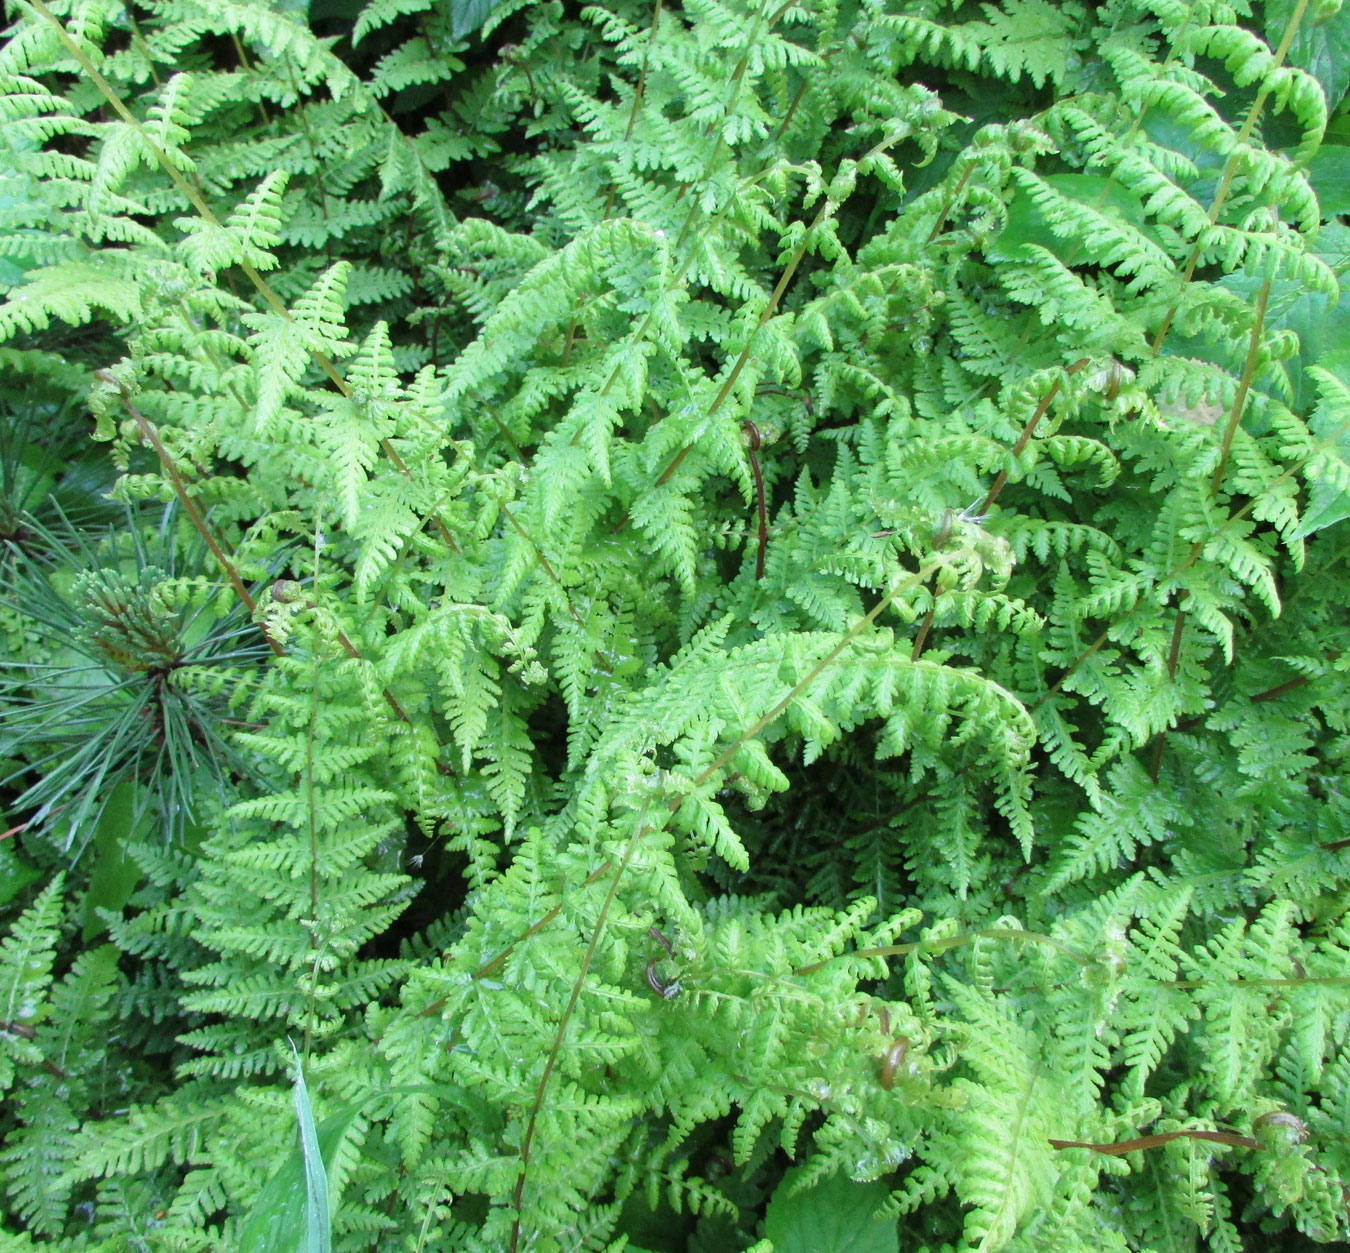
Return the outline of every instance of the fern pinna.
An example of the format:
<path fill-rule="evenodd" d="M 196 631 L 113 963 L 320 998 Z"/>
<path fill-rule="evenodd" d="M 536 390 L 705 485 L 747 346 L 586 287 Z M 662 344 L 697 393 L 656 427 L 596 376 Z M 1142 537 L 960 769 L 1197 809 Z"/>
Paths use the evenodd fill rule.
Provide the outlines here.
<path fill-rule="evenodd" d="M 549 3 L 14 0 L 0 60 L 7 154 L 0 197 L 3 397 L 25 433 L 3 445 L 4 786 L 17 811 L 0 843 L 10 933 L 0 950 L 4 1248 L 240 1250 L 323 1240 L 338 1250 L 792 1248 L 787 1211 L 910 1250 L 1266 1248 L 1347 1239 L 1346 927 L 1350 361 L 1346 357 L 1348 16 L 1332 3 L 709 1 L 582 7 Z M 70 418 L 86 412 L 117 475 L 118 530 L 96 530 L 108 508 Z M 51 766 L 96 724 L 100 701 L 129 702 L 116 749 Z M 75 658 L 52 621 L 119 644 Z M 178 693 L 198 701 L 176 732 L 153 715 Z M 99 579 L 126 594 L 89 608 Z"/>

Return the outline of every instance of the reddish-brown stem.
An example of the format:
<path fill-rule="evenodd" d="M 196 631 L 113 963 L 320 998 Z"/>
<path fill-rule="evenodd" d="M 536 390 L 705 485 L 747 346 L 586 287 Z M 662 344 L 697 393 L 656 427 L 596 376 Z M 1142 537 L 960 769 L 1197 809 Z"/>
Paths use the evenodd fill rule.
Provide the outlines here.
<path fill-rule="evenodd" d="M 660 17 L 664 0 L 655 0 L 647 43 L 644 48 L 643 59 L 624 134 L 625 143 L 630 140 L 644 98 L 649 68 L 650 49 L 657 35 Z M 576 326 L 576 317 L 574 312 L 567 328 L 560 366 L 567 367 L 575 340 Z M 601 222 L 609 219 L 617 192 L 617 184 L 610 182 L 601 216 Z"/>
<path fill-rule="evenodd" d="M 1060 383 L 1057 379 L 1041 398 L 1011 451 L 1011 459 L 1016 460 L 1026 448 L 1042 418 L 1059 390 Z M 921 656 L 931 629 L 936 609 L 937 590 L 934 589 L 932 601 L 920 625 L 911 652 L 911 660 L 918 660 Z M 999 472 L 977 512 L 977 517 L 987 514 L 1005 486 L 1008 478 L 1008 469 Z M 1077 373 L 1087 365 L 1087 358 L 1082 358 L 1064 369 L 1067 376 Z"/>
<path fill-rule="evenodd" d="M 1060 676 L 1028 709 L 1033 712 L 1055 696 L 1075 671 L 1088 660 L 1109 640 L 1111 630 L 1133 614 L 1143 599 L 1142 594 L 1135 602 L 1082 651 Z M 1314 451 L 1288 466 L 1267 486 L 1268 490 L 1293 477 L 1306 466 L 1319 449 L 1333 445 L 1350 430 L 1350 422 L 1345 422 L 1317 442 Z M 1193 542 L 1186 557 L 1157 582 L 1160 586 L 1166 584 L 1191 567 L 1200 556 L 1208 540 Z M 1249 514 L 1257 502 L 1257 498 L 1252 498 L 1234 512 L 1209 538 L 1219 535 L 1228 527 L 1240 521 Z"/>
<path fill-rule="evenodd" d="M 335 636 L 339 645 L 350 659 L 361 661 L 363 657 L 343 630 L 334 624 Z M 382 694 L 393 712 L 402 722 L 409 723 L 410 719 L 397 699 L 387 688 L 382 688 Z M 295 586 L 280 582 L 274 585 L 273 592 L 274 598 L 286 600 L 293 598 L 288 594 L 282 595 L 282 589 Z M 304 602 L 306 607 L 313 611 L 317 611 L 319 606 L 309 599 Z"/>
<path fill-rule="evenodd" d="M 673 946 L 667 937 L 654 925 L 649 927 L 648 931 L 649 935 L 661 945 L 665 950 L 668 956 L 674 957 L 674 950 Z"/>
<path fill-rule="evenodd" d="M 1078 1148 L 1088 1149 L 1099 1154 L 1111 1156 L 1122 1156 L 1131 1152 L 1160 1147 L 1179 1138 L 1212 1142 L 1237 1147 L 1256 1149 L 1260 1147 L 1255 1139 L 1233 1133 L 1203 1130 L 1177 1130 L 1106 1144 L 1054 1139 L 1048 1141 L 1052 1148 L 1059 1150 Z"/>
<path fill-rule="evenodd" d="M 123 384 L 110 371 L 98 370 L 94 376 L 118 389 L 123 407 L 136 423 L 146 441 L 154 450 L 176 497 L 227 578 L 241 602 L 258 625 L 274 654 L 280 657 L 283 653 L 282 648 L 270 634 L 258 615 L 256 604 L 234 566 L 213 535 L 188 491 L 174 459 L 160 439 L 157 431 L 132 402 Z"/>
<path fill-rule="evenodd" d="M 807 80 L 803 78 L 776 131 L 773 140 L 775 146 L 784 134 L 798 108 L 807 88 Z"/>
<path fill-rule="evenodd" d="M 1186 611 L 1179 607 L 1178 609 L 1169 651 L 1168 663 L 1168 670 L 1169 678 L 1174 678 L 1178 667 L 1180 648 L 1186 617 Z"/>
<path fill-rule="evenodd" d="M 1210 485 L 1210 496 L 1215 496 L 1221 487 L 1236 431 L 1243 413 L 1246 401 L 1259 359 L 1261 331 L 1264 323 L 1271 287 L 1271 279 L 1268 275 L 1259 289 L 1253 326 L 1251 331 L 1243 370 L 1226 425 L 1220 449 L 1220 455 Z"/>
<path fill-rule="evenodd" d="M 1039 423 L 1057 394 L 1060 386 L 1058 378 L 1041 398 L 1011 451 L 1011 459 L 1016 460 L 1028 445 Z M 1000 471 L 976 514 L 982 516 L 987 513 L 997 499 L 1007 482 L 1008 472 L 1006 468 Z M 1064 375 L 1072 375 L 1082 370 L 1089 363 L 1085 357 L 1064 368 Z"/>
<path fill-rule="evenodd" d="M 765 493 L 763 479 L 756 451 L 761 447 L 761 439 L 756 426 L 751 420 L 744 420 L 741 424 L 749 439 L 747 453 L 755 484 L 758 520 L 758 535 L 755 574 L 756 582 L 763 578 L 768 535 Z"/>
<path fill-rule="evenodd" d="M 510 1248 L 513 1253 L 518 1249 L 523 1197 L 531 1157 L 533 1141 L 550 1077 L 557 1064 L 571 1019 L 575 1012 L 607 918 L 616 897 L 620 880 L 642 836 L 648 829 L 645 823 L 646 805 L 636 819 L 635 830 L 626 847 L 616 873 L 610 883 L 591 933 L 578 975 L 573 982 L 568 1002 L 561 1016 L 535 1092 L 535 1096 L 526 1125 L 519 1154 L 520 1163 L 513 1194 L 512 1204 L 515 1211 Z"/>
<path fill-rule="evenodd" d="M 1179 660 L 1181 645 L 1187 617 L 1185 609 L 1178 606 L 1175 618 L 1168 656 L 1167 670 L 1169 682 L 1174 682 Z M 1166 731 L 1160 731 L 1155 737 L 1152 758 L 1150 766 L 1150 780 L 1156 783 L 1159 775 L 1162 755 L 1166 739 Z"/>
<path fill-rule="evenodd" d="M 411 721 L 399 702 L 387 688 L 382 688 L 382 695 L 398 719 L 406 723 Z M 336 632 L 337 641 L 349 658 L 360 661 L 361 655 L 342 630 L 338 628 Z"/>
<path fill-rule="evenodd" d="M 531 108 L 538 108 L 538 93 L 528 64 L 518 58 L 515 45 L 508 45 L 501 50 L 501 58 L 506 64 L 519 69 L 524 73 L 529 91 Z"/>
<path fill-rule="evenodd" d="M 574 344 L 577 326 L 575 313 L 567 326 L 563 348 L 559 362 L 559 368 L 564 369 L 569 365 L 570 359 Z M 580 305 L 580 297 L 575 304 Z M 499 428 L 502 424 L 498 421 Z M 606 216 L 608 211 L 607 205 Z"/>
<path fill-rule="evenodd" d="M 1251 697 L 1252 703 L 1257 703 L 1275 699 L 1310 682 L 1308 676 L 1300 675 L 1274 687 L 1263 691 Z"/>
<path fill-rule="evenodd" d="M 1220 177 L 1208 217 L 1210 226 L 1215 225 L 1231 189 L 1233 179 L 1244 159 L 1248 141 L 1270 94 L 1270 87 L 1262 86 L 1251 104 Z M 1288 20 L 1265 82 L 1273 82 L 1275 71 L 1282 66 L 1308 6 L 1309 0 L 1299 0 Z M 1202 252 L 1203 234 L 1194 244 L 1183 269 L 1181 284 L 1183 288 L 1192 280 Z M 1177 313 L 1178 306 L 1174 304 L 1166 313 L 1153 341 L 1152 350 L 1155 356 L 1159 353 Z"/>
<path fill-rule="evenodd" d="M 1140 596 L 1127 610 L 1116 619 L 1089 644 L 1038 699 L 1028 707 L 1029 712 L 1034 712 L 1059 692 L 1070 677 L 1109 640 L 1111 630 L 1129 617 L 1138 607 L 1144 597 Z M 1187 556 L 1158 583 L 1167 583 L 1193 565 L 1205 547 L 1205 541 L 1196 541 Z M 1215 534 L 1221 533 L 1224 528 L 1240 520 L 1247 515 L 1257 501 L 1253 499 L 1231 515 Z M 1306 458 L 1289 467 L 1276 479 L 1276 483 L 1292 475 L 1304 466 L 1310 458 Z M 1350 423 L 1346 423 L 1331 437 L 1333 441 L 1350 429 Z"/>
<path fill-rule="evenodd" d="M 433 317 L 430 341 L 430 352 L 431 362 L 434 371 L 439 372 L 440 368 L 439 349 L 439 339 L 442 310 L 438 308 Z"/>
<path fill-rule="evenodd" d="M 1310 683 L 1312 679 L 1308 676 L 1300 675 L 1249 697 L 1251 703 L 1259 703 L 1275 699 Z M 1181 732 L 1189 730 L 1201 721 L 1201 717 L 1192 717 L 1177 725 L 1174 729 Z M 1334 652 L 1328 654 L 1332 661 L 1340 655 Z"/>
<path fill-rule="evenodd" d="M 966 167 L 946 203 L 937 217 L 926 242 L 931 245 L 938 238 L 945 226 L 948 216 L 969 179 L 974 168 L 974 163 L 970 162 Z"/>
<path fill-rule="evenodd" d="M 916 661 L 921 657 L 934 619 L 937 593 L 934 588 L 931 602 L 922 620 L 911 650 L 911 660 Z"/>
<path fill-rule="evenodd" d="M 811 234 L 826 217 L 831 208 L 831 202 L 826 199 L 779 279 L 755 326 L 747 336 L 744 346 L 722 386 L 708 409 L 709 416 L 716 413 L 728 397 L 748 361 L 757 332 L 772 318 L 791 280 L 805 255 L 807 244 Z M 663 486 L 677 470 L 693 446 L 685 444 L 657 478 L 655 486 Z"/>
<path fill-rule="evenodd" d="M 476 980 L 487 978 L 498 971 L 519 945 L 545 928 L 561 914 L 563 908 L 560 904 L 553 907 L 527 928 L 514 940 L 490 959 L 472 972 L 472 978 Z M 613 862 L 606 860 L 586 877 L 581 886 L 587 887 L 599 880 L 610 870 Z M 417 1017 L 428 1017 L 444 1008 L 448 998 L 442 998 L 424 1007 Z"/>
<path fill-rule="evenodd" d="M 20 1037 L 31 1042 L 36 1039 L 36 1032 L 34 1028 L 26 1024 L 10 1021 L 0 1021 L 0 1032 L 7 1032 Z M 67 1074 L 60 1068 L 45 1059 L 41 1059 L 38 1063 L 41 1069 L 58 1080 L 63 1081 L 67 1079 Z"/>
<path fill-rule="evenodd" d="M 650 50 L 657 36 L 660 16 L 663 8 L 663 0 L 656 0 L 653 9 L 648 41 L 644 47 L 643 59 L 624 135 L 625 142 L 630 141 L 645 92 L 649 68 Z M 615 185 L 611 184 L 611 194 Z"/>
<path fill-rule="evenodd" d="M 1209 485 L 1209 496 L 1214 499 L 1221 487 L 1236 431 L 1240 422 L 1259 359 L 1261 336 L 1271 288 L 1271 279 L 1268 275 L 1259 289 L 1253 325 L 1250 334 L 1243 370 L 1228 417 L 1216 466 Z M 1168 681 L 1174 682 L 1187 615 L 1179 606 L 1175 620 L 1168 663 Z M 1150 771 L 1150 779 L 1156 784 L 1168 731 L 1162 730 L 1155 738 Z"/>

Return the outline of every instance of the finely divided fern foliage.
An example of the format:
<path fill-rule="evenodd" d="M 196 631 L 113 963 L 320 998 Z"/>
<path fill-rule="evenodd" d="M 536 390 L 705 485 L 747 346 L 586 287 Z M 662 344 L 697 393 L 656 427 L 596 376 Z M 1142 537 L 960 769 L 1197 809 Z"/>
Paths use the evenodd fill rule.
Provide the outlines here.
<path fill-rule="evenodd" d="M 0 1004 L 0 1249 L 90 1250 L 470 1250 L 844 1248 L 950 1250 L 1257 1249 L 1350 1239 L 1348 888 L 1350 393 L 1348 15 L 1330 3 L 691 0 L 642 4 L 11 0 L 0 61 L 0 405 L 0 630 L 3 634 Z M 70 432 L 89 415 L 98 459 Z"/>

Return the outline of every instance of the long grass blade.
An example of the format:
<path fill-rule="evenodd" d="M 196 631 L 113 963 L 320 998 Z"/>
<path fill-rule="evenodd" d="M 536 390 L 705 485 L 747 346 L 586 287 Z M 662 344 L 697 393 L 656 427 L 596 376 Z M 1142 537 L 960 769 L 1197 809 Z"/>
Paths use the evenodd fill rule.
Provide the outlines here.
<path fill-rule="evenodd" d="M 295 1079 L 293 1097 L 299 1128 L 306 1189 L 303 1253 L 331 1253 L 331 1229 L 327 1175 L 320 1150 L 311 1105 L 300 1058 L 292 1045 L 295 1062 Z"/>

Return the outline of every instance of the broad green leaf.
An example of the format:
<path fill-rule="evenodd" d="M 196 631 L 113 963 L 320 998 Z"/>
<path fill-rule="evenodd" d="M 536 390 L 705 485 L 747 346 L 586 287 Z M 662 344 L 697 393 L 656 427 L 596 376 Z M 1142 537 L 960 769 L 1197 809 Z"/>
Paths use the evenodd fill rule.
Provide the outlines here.
<path fill-rule="evenodd" d="M 791 1187 L 802 1171 L 798 1168 L 788 1172 L 768 1204 L 765 1229 L 776 1253 L 898 1253 L 899 1244 L 896 1221 L 879 1219 L 874 1216 L 887 1199 L 888 1190 L 882 1181 L 859 1183 L 842 1176 L 831 1177 L 795 1194 Z"/>
<path fill-rule="evenodd" d="M 1338 144 L 1324 144 L 1308 164 L 1306 172 L 1319 201 L 1323 220 L 1326 221 L 1338 215 L 1350 212 L 1350 147 Z"/>
<path fill-rule="evenodd" d="M 1350 86 L 1350 5 L 1342 5 L 1338 12 L 1320 22 L 1313 22 L 1306 13 L 1288 49 L 1287 63 L 1307 71 L 1319 82 L 1327 99 L 1328 113 L 1334 113 Z M 1265 8 L 1266 37 L 1272 49 L 1278 47 L 1295 6 L 1295 0 L 1273 0 Z"/>
<path fill-rule="evenodd" d="M 35 867 L 16 849 L 12 838 L 0 840 L 0 905 L 6 905 L 27 887 L 42 877 L 42 872 Z"/>
<path fill-rule="evenodd" d="M 1062 256 L 1065 250 L 1065 240 L 1050 228 L 1042 212 L 1027 192 L 1019 189 L 1011 201 L 1004 230 L 985 250 L 986 257 L 993 262 L 1015 261 L 1028 257 L 1028 246 L 1037 245 Z M 1127 222 L 1146 233 L 1151 233 L 1139 202 L 1114 181 L 1099 176 L 1079 174 L 1058 174 L 1047 177 L 1045 181 L 1062 194 Z"/>
<path fill-rule="evenodd" d="M 452 30 L 454 39 L 462 39 L 481 28 L 494 9 L 500 7 L 504 0 L 451 0 Z"/>
<path fill-rule="evenodd" d="M 1341 297 L 1334 305 L 1325 295 L 1309 291 L 1305 285 L 1294 280 L 1276 279 L 1271 287 L 1265 322 L 1268 329 L 1292 329 L 1299 336 L 1300 352 L 1286 363 L 1292 386 L 1292 406 L 1296 412 L 1308 412 L 1316 400 L 1316 389 L 1305 373 L 1308 366 L 1322 363 L 1324 357 L 1350 342 L 1350 228 L 1334 223 L 1322 227 L 1312 245 L 1312 252 L 1336 272 L 1341 284 Z M 1254 301 L 1263 281 L 1247 272 L 1225 276 L 1219 283 Z M 1194 355 L 1204 355 L 1202 350 L 1192 350 Z"/>
<path fill-rule="evenodd" d="M 1333 411 L 1332 404 L 1320 404 L 1309 422 L 1309 429 L 1317 439 L 1332 441 L 1333 448 L 1331 468 L 1335 469 L 1334 458 L 1338 456 L 1341 464 L 1339 474 L 1324 472 L 1312 481 L 1308 503 L 1292 538 L 1304 538 L 1350 517 L 1350 492 L 1345 485 L 1350 482 L 1350 432 L 1347 428 L 1343 410 Z M 1318 363 L 1350 392 L 1350 349 L 1329 354 Z"/>
<path fill-rule="evenodd" d="M 98 909 L 119 911 L 132 896 L 140 880 L 140 869 L 126 851 L 126 844 L 147 813 L 143 808 L 137 811 L 135 782 L 125 780 L 113 788 L 97 822 L 93 841 L 95 861 L 82 907 L 83 938 L 86 943 L 106 930 L 106 925 L 98 916 Z"/>

